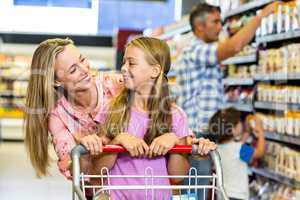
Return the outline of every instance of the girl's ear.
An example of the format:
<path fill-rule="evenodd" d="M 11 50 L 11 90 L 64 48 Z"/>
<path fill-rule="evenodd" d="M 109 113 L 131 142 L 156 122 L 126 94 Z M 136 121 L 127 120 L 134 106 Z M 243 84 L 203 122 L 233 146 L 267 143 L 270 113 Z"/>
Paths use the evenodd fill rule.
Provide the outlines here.
<path fill-rule="evenodd" d="M 54 83 L 55 88 L 56 87 L 61 87 L 62 85 L 60 82 L 56 81 Z"/>
<path fill-rule="evenodd" d="M 153 64 L 151 76 L 152 79 L 156 79 L 160 74 L 162 69 L 160 65 L 156 64 L 154 66 Z"/>

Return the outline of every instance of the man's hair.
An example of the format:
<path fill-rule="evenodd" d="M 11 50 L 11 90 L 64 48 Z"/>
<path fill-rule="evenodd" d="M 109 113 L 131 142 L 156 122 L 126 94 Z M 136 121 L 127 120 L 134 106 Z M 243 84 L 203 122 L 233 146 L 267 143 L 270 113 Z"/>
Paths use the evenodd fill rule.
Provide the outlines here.
<path fill-rule="evenodd" d="M 222 143 L 233 138 L 233 131 L 232 133 L 233 128 L 237 128 L 236 127 L 241 120 L 240 118 L 241 114 L 240 111 L 239 111 L 232 107 L 224 109 L 222 109 L 218 111 L 213 115 L 209 121 L 209 132 L 212 134 L 217 136 L 219 143 Z"/>
<path fill-rule="evenodd" d="M 194 7 L 193 8 L 191 11 L 190 16 L 190 24 L 193 32 L 195 28 L 195 22 L 198 18 L 199 19 L 203 22 L 206 20 L 206 16 L 210 13 L 218 11 L 219 12 L 220 12 L 220 8 L 215 6 L 210 5 L 205 3 L 200 3 Z"/>

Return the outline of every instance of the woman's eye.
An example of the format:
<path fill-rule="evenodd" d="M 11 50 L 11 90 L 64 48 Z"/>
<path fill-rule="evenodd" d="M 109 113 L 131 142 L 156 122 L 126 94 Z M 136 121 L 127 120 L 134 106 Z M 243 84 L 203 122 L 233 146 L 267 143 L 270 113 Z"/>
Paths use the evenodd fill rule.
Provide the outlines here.
<path fill-rule="evenodd" d="M 71 74 L 75 73 L 76 69 L 76 67 L 73 67 L 70 71 Z"/>

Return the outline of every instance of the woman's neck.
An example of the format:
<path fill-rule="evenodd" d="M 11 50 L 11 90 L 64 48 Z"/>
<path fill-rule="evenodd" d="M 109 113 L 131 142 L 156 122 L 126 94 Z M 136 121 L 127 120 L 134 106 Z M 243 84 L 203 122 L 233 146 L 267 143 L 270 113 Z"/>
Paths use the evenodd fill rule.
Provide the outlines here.
<path fill-rule="evenodd" d="M 94 110 L 97 107 L 98 103 L 98 92 L 97 88 L 95 84 L 93 84 L 91 88 L 87 90 L 83 91 L 78 91 L 74 93 L 69 95 L 68 101 L 78 110 L 85 112 L 90 112 Z"/>

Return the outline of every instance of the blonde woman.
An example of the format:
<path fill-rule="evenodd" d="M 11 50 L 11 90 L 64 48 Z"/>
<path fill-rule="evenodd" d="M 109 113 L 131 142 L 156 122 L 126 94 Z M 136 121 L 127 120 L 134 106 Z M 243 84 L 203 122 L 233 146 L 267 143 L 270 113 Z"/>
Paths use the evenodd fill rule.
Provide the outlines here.
<path fill-rule="evenodd" d="M 102 145 L 108 142 L 105 137 L 99 137 L 96 133 L 98 132 L 97 127 L 98 122 L 94 120 L 95 115 L 100 113 L 103 105 L 107 104 L 116 93 L 123 88 L 123 82 L 121 76 L 104 74 L 97 77 L 91 75 L 89 64 L 86 57 L 84 57 L 69 39 L 50 39 L 41 43 L 35 51 L 32 59 L 31 68 L 31 74 L 27 93 L 25 121 L 25 143 L 30 156 L 31 162 L 38 176 L 40 177 L 48 174 L 47 168 L 48 168 L 50 159 L 48 154 L 49 134 L 50 133 L 58 158 L 58 165 L 61 172 L 69 179 L 71 178 L 70 167 L 70 151 L 76 144 L 81 143 L 89 149 L 91 154 L 99 154 L 102 149 Z M 82 158 L 81 164 L 82 170 L 89 173 L 92 168 L 89 156 Z"/>

